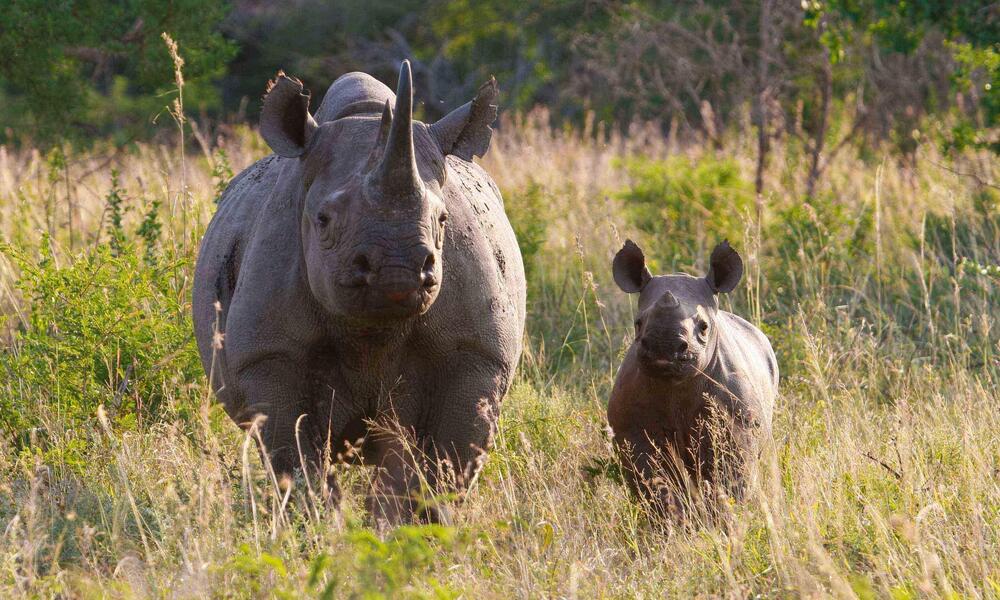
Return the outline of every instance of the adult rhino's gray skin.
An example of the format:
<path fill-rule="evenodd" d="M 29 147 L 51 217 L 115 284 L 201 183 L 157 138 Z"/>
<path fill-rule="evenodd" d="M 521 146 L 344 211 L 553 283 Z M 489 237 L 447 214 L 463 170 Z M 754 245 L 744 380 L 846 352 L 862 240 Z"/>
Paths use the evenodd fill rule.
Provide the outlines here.
<path fill-rule="evenodd" d="M 403 61 L 397 94 L 366 74 L 352 72 L 333 83 L 314 118 L 308 111 L 309 98 L 300 81 L 280 73 L 265 97 L 259 129 L 274 153 L 248 168 L 231 182 L 203 239 L 195 276 L 193 306 L 198 348 L 216 394 L 234 421 L 245 427 L 262 415 L 261 438 L 276 472 L 285 476 L 301 466 L 299 445 L 309 472 L 363 437 L 362 460 L 379 467 L 368 503 L 380 522 L 396 523 L 414 518 L 413 496 L 422 474 L 433 487 L 453 484 L 463 491 L 479 468 L 520 354 L 525 315 L 525 287 L 522 260 L 497 187 L 472 158 L 486 153 L 497 109 L 495 80 L 483 85 L 475 99 L 431 126 L 412 120 L 412 79 L 409 63 Z M 387 428 L 406 433 L 419 451 L 416 457 Z M 329 480 L 332 500 L 338 498 L 335 482 Z"/>
<path fill-rule="evenodd" d="M 718 294 L 733 291 L 743 275 L 743 264 L 739 254 L 724 241 L 712 251 L 709 273 L 704 277 L 676 274 L 653 277 L 646 266 L 642 250 L 629 239 L 613 260 L 614 280 L 625 293 L 639 293 L 635 340 L 620 366 L 608 408 L 608 419 L 631 489 L 666 512 L 684 512 L 680 492 L 691 483 L 716 482 L 735 496 L 741 496 L 748 471 L 758 456 L 760 441 L 770 434 L 773 406 L 778 387 L 778 367 L 770 343 L 761 331 L 737 315 L 718 309 Z"/>

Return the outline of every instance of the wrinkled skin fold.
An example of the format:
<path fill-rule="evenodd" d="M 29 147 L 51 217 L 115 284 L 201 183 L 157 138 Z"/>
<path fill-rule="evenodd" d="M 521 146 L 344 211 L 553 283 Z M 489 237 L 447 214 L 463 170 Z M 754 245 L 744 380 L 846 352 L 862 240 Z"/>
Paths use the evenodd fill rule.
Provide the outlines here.
<path fill-rule="evenodd" d="M 731 292 L 742 278 L 743 264 L 737 252 L 725 241 L 712 252 L 709 273 L 704 277 L 676 274 L 653 277 L 647 268 L 642 250 L 629 239 L 615 257 L 613 267 L 614 280 L 624 292 L 639 294 L 636 336 L 619 369 L 608 406 L 608 419 L 630 488 L 657 511 L 682 517 L 704 490 L 740 498 L 759 453 L 761 442 L 770 436 L 773 407 L 778 389 L 778 367 L 772 347 L 762 332 L 739 316 L 719 309 L 718 294 Z M 713 510 L 712 497 L 706 507 Z"/>
<path fill-rule="evenodd" d="M 204 236 L 195 273 L 193 308 L 199 351 L 217 397 L 236 424 L 249 428 L 256 421 L 264 453 L 280 477 L 302 471 L 327 483 L 331 501 L 339 500 L 336 483 L 324 470 L 329 461 L 350 456 L 377 469 L 368 503 L 378 523 L 397 524 L 421 517 L 440 518 L 442 513 L 417 501 L 425 482 L 432 492 L 465 492 L 491 444 L 499 410 L 520 355 L 525 316 L 525 286 L 522 260 L 497 187 L 472 158 L 487 151 L 496 108 L 496 83 L 487 82 L 474 100 L 430 127 L 412 119 L 412 75 L 404 60 L 396 94 L 368 75 L 353 72 L 335 81 L 313 117 L 301 82 L 282 74 L 269 86 L 262 111 L 261 134 L 275 152 L 246 169 L 230 183 Z"/>

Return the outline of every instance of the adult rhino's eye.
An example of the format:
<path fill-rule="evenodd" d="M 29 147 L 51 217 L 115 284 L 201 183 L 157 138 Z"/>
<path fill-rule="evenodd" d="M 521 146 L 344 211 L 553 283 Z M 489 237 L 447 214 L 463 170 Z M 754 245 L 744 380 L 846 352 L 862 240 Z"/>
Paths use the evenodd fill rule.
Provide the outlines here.
<path fill-rule="evenodd" d="M 438 222 L 439 220 L 439 224 L 443 227 L 446 223 L 448 219 L 448 217 L 446 213 L 442 213 L 439 217 Z"/>
<path fill-rule="evenodd" d="M 707 332 L 709 325 L 706 321 L 701 321 L 698 326 L 699 331 L 703 334 Z"/>
<path fill-rule="evenodd" d="M 640 318 L 639 318 L 634 321 L 634 325 L 636 329 L 639 329 L 641 327 L 642 323 L 642 319 Z"/>
<path fill-rule="evenodd" d="M 328 226 L 330 221 L 330 217 L 325 213 L 320 212 L 317 216 L 317 221 L 320 227 L 324 228 Z"/>

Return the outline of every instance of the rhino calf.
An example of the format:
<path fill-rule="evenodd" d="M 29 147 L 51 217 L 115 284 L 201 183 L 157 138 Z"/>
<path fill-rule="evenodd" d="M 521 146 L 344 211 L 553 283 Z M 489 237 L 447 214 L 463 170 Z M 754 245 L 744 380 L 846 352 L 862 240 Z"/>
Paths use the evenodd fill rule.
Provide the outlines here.
<path fill-rule="evenodd" d="M 627 293 L 639 293 L 635 338 L 617 374 L 608 409 L 608 419 L 630 488 L 662 512 L 684 513 L 684 488 L 700 489 L 716 484 L 737 498 L 742 495 L 746 475 L 758 455 L 759 441 L 770 433 L 773 405 L 778 387 L 778 368 L 773 351 L 764 333 L 739 316 L 719 309 L 718 294 L 733 291 L 744 274 L 740 255 L 724 241 L 711 254 L 709 273 L 704 277 L 676 274 L 652 277 L 640 248 L 629 239 L 613 260 L 613 275 L 618 286 Z"/>

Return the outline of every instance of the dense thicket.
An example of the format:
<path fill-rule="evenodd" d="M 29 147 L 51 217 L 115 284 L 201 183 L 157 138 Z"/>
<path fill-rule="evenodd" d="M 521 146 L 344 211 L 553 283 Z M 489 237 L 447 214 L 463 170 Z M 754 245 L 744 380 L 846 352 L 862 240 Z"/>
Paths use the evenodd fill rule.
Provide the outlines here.
<path fill-rule="evenodd" d="M 819 178 L 830 155 L 860 141 L 889 142 L 904 155 L 913 149 L 915 135 L 937 134 L 943 144 L 999 146 L 987 131 L 1000 117 L 1000 8 L 989 0 L 892 2 L 881 0 L 765 0 L 751 4 L 726 0 L 527 0 L 523 2 L 451 0 L 303 0 L 293 3 L 238 0 L 228 7 L 200 0 L 133 0 L 112 5 L 84 0 L 51 4 L 28 0 L 1 0 L 0 85 L 7 139 L 26 135 L 48 141 L 84 137 L 148 124 L 173 86 L 168 53 L 158 36 L 165 30 L 179 41 L 186 65 L 188 107 L 212 116 L 255 117 L 264 81 L 280 67 L 303 78 L 319 101 L 326 86 L 338 75 L 359 68 L 391 81 L 401 58 L 412 58 L 424 115 L 433 118 L 463 102 L 492 73 L 502 82 L 504 107 L 518 110 L 545 103 L 561 119 L 581 120 L 587 110 L 620 126 L 641 118 L 703 133 L 718 142 L 723 128 L 755 125 L 763 161 L 773 137 L 799 136 L 815 155 L 811 178 Z M 934 132 L 923 131 L 928 116 L 946 125 Z"/>

